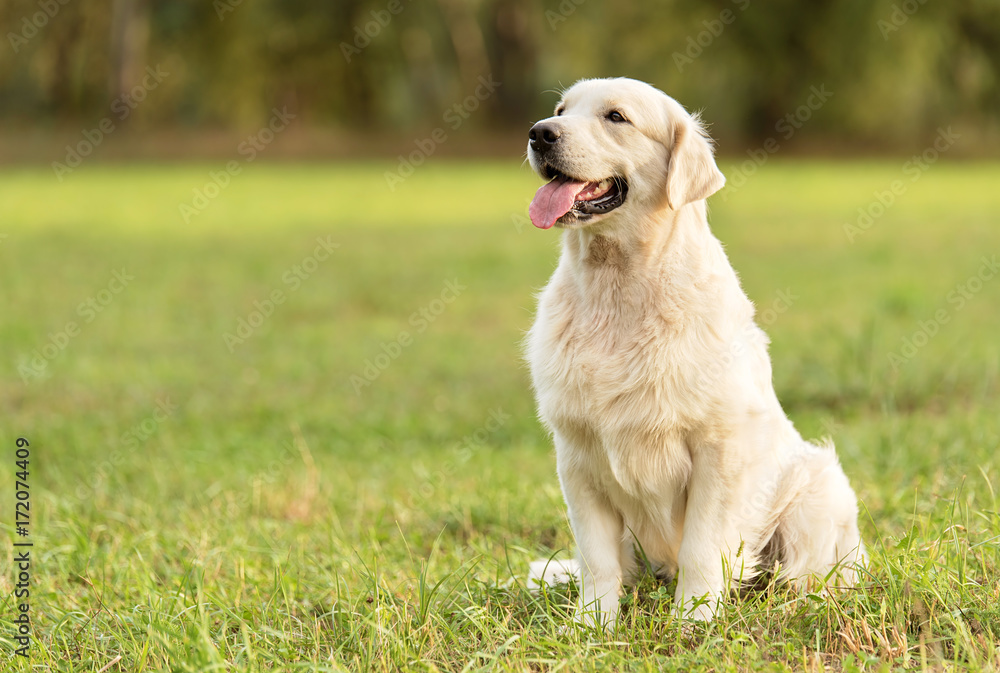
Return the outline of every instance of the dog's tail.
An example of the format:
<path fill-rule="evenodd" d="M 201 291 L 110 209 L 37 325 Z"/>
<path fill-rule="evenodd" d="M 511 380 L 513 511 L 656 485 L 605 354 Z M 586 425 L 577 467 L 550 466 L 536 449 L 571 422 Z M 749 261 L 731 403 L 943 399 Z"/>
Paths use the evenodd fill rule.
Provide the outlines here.
<path fill-rule="evenodd" d="M 580 576 L 580 569 L 578 561 L 574 559 L 566 560 L 550 559 L 538 559 L 530 563 L 527 584 L 528 589 L 533 592 L 539 591 L 543 585 L 567 584 L 578 580 Z"/>

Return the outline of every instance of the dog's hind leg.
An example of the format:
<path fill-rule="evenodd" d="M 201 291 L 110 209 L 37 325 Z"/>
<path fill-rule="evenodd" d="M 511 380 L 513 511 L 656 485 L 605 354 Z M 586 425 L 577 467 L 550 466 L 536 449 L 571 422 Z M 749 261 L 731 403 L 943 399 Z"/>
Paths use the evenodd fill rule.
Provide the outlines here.
<path fill-rule="evenodd" d="M 810 450 L 802 456 L 801 463 L 795 466 L 797 473 L 787 487 L 796 490 L 783 512 L 776 533 L 782 576 L 798 583 L 807 582 L 812 577 L 822 578 L 836 567 L 838 576 L 832 579 L 833 586 L 851 586 L 856 582 L 858 570 L 866 564 L 867 557 L 857 524 L 858 514 L 857 499 L 831 445 Z"/>

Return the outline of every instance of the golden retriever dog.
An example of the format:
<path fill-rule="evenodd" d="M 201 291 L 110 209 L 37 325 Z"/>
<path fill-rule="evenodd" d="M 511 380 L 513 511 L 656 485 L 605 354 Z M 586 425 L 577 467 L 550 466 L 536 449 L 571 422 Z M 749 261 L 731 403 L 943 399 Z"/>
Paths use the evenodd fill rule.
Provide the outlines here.
<path fill-rule="evenodd" d="M 554 440 L 558 474 L 579 552 L 578 563 L 553 563 L 555 574 L 578 572 L 581 592 L 578 619 L 587 624 L 614 625 L 624 584 L 645 568 L 677 578 L 674 609 L 679 617 L 711 620 L 722 597 L 766 571 L 797 583 L 837 576 L 840 586 L 853 584 L 866 556 L 857 525 L 858 502 L 830 443 L 815 444 L 803 440 L 781 408 L 773 388 L 767 337 L 754 321 L 754 309 L 707 220 L 706 199 L 725 185 L 704 129 L 679 103 L 652 86 L 628 78 L 582 80 L 566 91 L 553 116 L 536 123 L 529 132 L 528 158 L 532 167 L 547 183 L 538 190 L 528 210 L 535 227 L 562 229 L 562 250 L 557 269 L 539 296 L 536 319 L 525 341 L 539 414 Z M 532 566 L 533 581 L 545 580 L 544 562 Z"/>

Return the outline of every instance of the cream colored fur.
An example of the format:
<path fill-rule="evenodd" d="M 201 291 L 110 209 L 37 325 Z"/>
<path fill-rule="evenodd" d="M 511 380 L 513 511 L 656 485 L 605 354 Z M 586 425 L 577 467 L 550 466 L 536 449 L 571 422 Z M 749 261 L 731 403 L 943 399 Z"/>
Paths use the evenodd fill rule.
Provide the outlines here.
<path fill-rule="evenodd" d="M 780 562 L 780 577 L 799 581 L 839 568 L 839 584 L 852 584 L 865 553 L 857 528 L 858 504 L 831 445 L 804 442 L 784 413 L 773 390 L 767 337 L 754 323 L 754 308 L 707 222 L 705 199 L 725 184 L 700 123 L 671 98 L 651 86 L 629 79 L 582 80 L 567 91 L 550 121 L 561 130 L 557 146 L 546 160 L 563 173 L 588 182 L 618 176 L 630 186 L 624 205 L 609 213 L 563 225 L 561 258 L 553 276 L 539 296 L 537 318 L 525 341 L 540 417 L 554 438 L 558 473 L 578 547 L 581 594 L 579 618 L 587 623 L 614 624 L 624 584 L 639 570 L 638 548 L 658 571 L 677 575 L 675 606 L 680 616 L 709 620 L 726 590 Z M 531 166 L 541 172 L 543 159 L 529 147 Z M 615 123 L 606 118 L 612 108 L 629 120 Z"/>

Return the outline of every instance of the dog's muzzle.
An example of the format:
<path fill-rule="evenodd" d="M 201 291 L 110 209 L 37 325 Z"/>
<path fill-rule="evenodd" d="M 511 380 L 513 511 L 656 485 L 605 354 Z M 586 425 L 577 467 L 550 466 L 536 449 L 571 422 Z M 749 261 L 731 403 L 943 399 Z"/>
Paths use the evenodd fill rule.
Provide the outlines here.
<path fill-rule="evenodd" d="M 529 143 L 533 151 L 541 155 L 545 154 L 553 148 L 561 136 L 561 130 L 554 124 L 550 122 L 538 122 L 529 131 Z"/>

